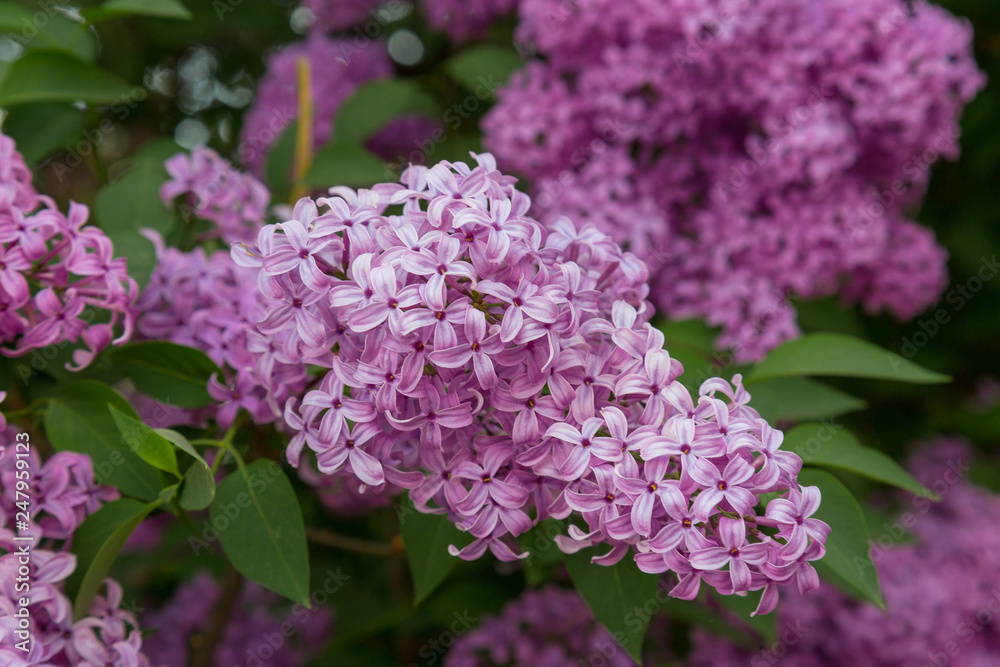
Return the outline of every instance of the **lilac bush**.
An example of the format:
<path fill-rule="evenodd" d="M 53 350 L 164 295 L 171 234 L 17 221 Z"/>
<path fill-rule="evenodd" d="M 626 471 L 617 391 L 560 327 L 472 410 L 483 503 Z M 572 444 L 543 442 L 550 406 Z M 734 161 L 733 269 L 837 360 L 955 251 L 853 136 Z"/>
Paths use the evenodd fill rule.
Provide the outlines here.
<path fill-rule="evenodd" d="M 286 455 L 297 466 L 305 449 L 313 450 L 321 473 L 348 471 L 375 490 L 389 483 L 407 489 L 419 511 L 445 514 L 474 541 L 450 553 L 471 561 L 489 549 L 502 561 L 525 557 L 510 540 L 544 518 L 580 517 L 588 529 L 572 525 L 559 544 L 567 552 L 603 542 L 611 547 L 594 561 L 612 565 L 631 551 L 645 572 L 677 572 L 676 597 L 694 598 L 702 580 L 726 594 L 765 589 L 760 610 L 774 608 L 777 583 L 796 577 L 805 590 L 816 585 L 810 561 L 822 557 L 827 527 L 807 517 L 818 507 L 818 489 L 803 489 L 794 481 L 802 461 L 779 448 L 782 437 L 751 408 L 738 375 L 732 384 L 717 378 L 703 383 L 697 403 L 678 379 L 683 367 L 663 349 L 663 335 L 645 321 L 651 316 L 645 265 L 594 228 L 577 229 L 566 219 L 547 230 L 527 215 L 530 201 L 485 153 L 475 156 L 475 165 L 443 162 L 433 167 L 410 166 L 398 184 L 384 183 L 369 189 L 332 188 L 328 197 L 299 199 L 290 220 L 261 229 L 256 246 L 234 245 L 234 261 L 259 270 L 259 287 L 269 303 L 257 330 L 281 342 L 275 353 L 328 370 L 315 388 L 285 404 L 284 422 L 295 431 Z M 784 494 L 757 514 L 761 492 Z"/>
<path fill-rule="evenodd" d="M 87 224 L 89 209 L 72 201 L 67 215 L 63 214 L 52 199 L 36 192 L 31 183 L 32 176 L 11 139 L 0 133 L 0 346 L 0 352 L 9 357 L 21 356 L 37 349 L 59 344 L 84 344 L 74 350 L 69 368 L 77 370 L 88 365 L 99 352 L 111 344 L 121 345 L 131 337 L 134 317 L 132 304 L 138 292 L 135 280 L 128 275 L 125 258 L 115 258 L 112 243 L 99 228 Z M 123 331 L 116 336 L 115 327 L 120 323 Z"/>
<path fill-rule="evenodd" d="M 564 214 L 598 227 L 651 264 L 655 305 L 670 318 L 699 317 L 723 329 L 718 345 L 733 348 L 738 360 L 751 360 L 798 333 L 792 298 L 812 299 L 838 293 L 872 311 L 885 309 L 900 318 L 911 318 L 936 300 L 946 284 L 945 250 L 936 244 L 933 233 L 906 217 L 920 204 L 934 161 L 958 156 L 959 114 L 985 82 L 971 56 L 971 27 L 934 5 L 890 0 L 816 2 L 775 0 L 750 3 L 641 0 L 568 3 L 557 0 L 522 0 L 517 37 L 527 51 L 536 51 L 545 59 L 531 60 L 499 94 L 499 102 L 483 122 L 485 143 L 502 165 L 534 180 L 535 212 L 547 224 Z"/>

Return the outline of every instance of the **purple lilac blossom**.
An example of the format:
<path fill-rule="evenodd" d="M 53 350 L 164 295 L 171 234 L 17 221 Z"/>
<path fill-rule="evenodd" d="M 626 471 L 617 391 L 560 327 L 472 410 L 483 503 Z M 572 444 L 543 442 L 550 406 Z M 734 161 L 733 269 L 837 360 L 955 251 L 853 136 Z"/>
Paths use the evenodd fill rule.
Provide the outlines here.
<path fill-rule="evenodd" d="M 122 588 L 115 580 L 107 579 L 92 603 L 88 615 L 74 622 L 72 615 L 72 604 L 65 593 L 63 583 L 76 569 L 76 556 L 69 552 L 69 540 L 86 516 L 96 511 L 102 503 L 117 498 L 116 489 L 96 484 L 91 461 L 86 455 L 70 452 L 59 452 L 42 464 L 33 448 L 26 459 L 17 457 L 14 439 L 9 432 L 0 434 L 0 665 L 7 667 L 29 667 L 34 665 L 88 667 L 150 667 L 150 662 L 142 652 L 142 635 L 134 615 L 122 606 Z M 21 563 L 16 535 L 33 536 L 30 563 L 31 591 L 29 613 L 30 650 L 26 653 L 15 647 L 23 638 L 14 633 L 21 629 L 15 615 L 24 594 L 15 587 Z M 15 530 L 18 511 L 16 489 L 17 473 L 20 469 L 30 471 L 30 529 Z"/>
<path fill-rule="evenodd" d="M 445 32 L 454 39 L 460 41 L 480 36 L 486 33 L 489 27 L 504 16 L 513 12 L 518 5 L 518 0 L 425 0 L 421 3 L 430 24 L 436 28 Z"/>
<path fill-rule="evenodd" d="M 298 392 L 304 385 L 306 370 L 302 361 L 285 353 L 281 335 L 262 335 L 254 325 L 267 313 L 268 300 L 256 289 L 256 272 L 236 265 L 228 252 L 219 251 L 209 255 L 200 247 L 187 254 L 173 247 L 165 247 L 159 236 L 151 235 L 157 246 L 157 264 L 136 305 L 139 314 L 136 326 L 139 337 L 151 340 L 165 340 L 203 350 L 223 371 L 223 375 L 212 378 L 207 391 L 219 404 L 199 411 L 179 411 L 144 401 L 137 407 L 157 425 L 203 422 L 210 415 L 225 427 L 231 423 L 240 409 L 246 410 L 256 423 L 270 423 L 282 415 L 280 407 L 288 396 Z"/>
<path fill-rule="evenodd" d="M 125 258 L 115 258 L 112 243 L 97 226 L 86 225 L 89 213 L 86 206 L 71 201 L 68 215 L 64 215 L 50 198 L 36 193 L 31 184 L 31 173 L 9 136 L 0 135 L 0 346 L 0 352 L 9 357 L 21 356 L 35 349 L 63 343 L 83 343 L 83 347 L 74 350 L 68 369 L 78 370 L 88 365 L 98 353 L 110 344 L 121 345 L 131 337 L 134 317 L 132 306 L 138 291 L 135 281 L 127 275 Z M 97 322 L 88 308 L 107 313 L 106 321 Z M 120 320 L 123 332 L 116 339 L 114 331 Z"/>
<path fill-rule="evenodd" d="M 213 656 L 213 665 L 257 664 L 269 667 L 295 667 L 306 664 L 315 651 L 329 638 L 333 619 L 328 611 L 317 605 L 310 609 L 284 601 L 278 596 L 251 582 L 247 582 L 238 597 Z M 213 606 L 220 593 L 220 585 L 209 575 L 203 572 L 176 588 L 170 599 L 161 607 L 147 612 L 142 618 L 142 626 L 156 631 L 145 640 L 146 652 L 154 662 L 177 667 L 189 664 L 188 656 L 192 639 L 209 625 Z"/>
<path fill-rule="evenodd" d="M 611 565 L 631 552 L 643 571 L 678 574 L 672 595 L 693 599 L 702 581 L 725 594 L 764 589 L 760 611 L 769 611 L 777 600 L 777 584 L 795 578 L 806 591 L 818 583 L 810 562 L 823 556 L 827 526 L 814 520 L 805 534 L 795 527 L 815 510 L 820 494 L 795 482 L 802 461 L 779 448 L 782 437 L 751 408 L 740 376 L 704 381 L 696 400 L 677 379 L 684 368 L 663 349 L 664 335 L 650 326 L 646 264 L 591 226 L 579 231 L 565 218 L 546 229 L 527 215 L 531 200 L 498 170 L 491 154 L 481 154 L 474 161 L 410 167 L 399 182 L 379 184 L 370 189 L 331 188 L 328 197 L 299 199 L 289 220 L 262 228 L 256 246 L 234 245 L 233 260 L 259 271 L 258 285 L 269 304 L 257 330 L 274 337 L 279 353 L 329 371 L 310 391 L 285 403 L 284 420 L 294 433 L 286 454 L 296 467 L 305 449 L 315 452 L 319 472 L 332 474 L 347 470 L 375 492 L 390 484 L 406 489 L 419 511 L 446 514 L 473 542 L 449 552 L 470 561 L 490 550 L 500 560 L 520 559 L 510 541 L 547 517 L 581 516 L 589 528 L 556 538 L 562 549 L 572 552 L 597 543 L 610 548 L 594 562 Z M 756 515 L 761 493 L 776 492 L 787 506 L 783 515 Z M 758 522 L 779 527 L 774 539 L 757 529 Z"/>
<path fill-rule="evenodd" d="M 534 180 L 535 214 L 548 224 L 563 214 L 595 225 L 650 263 L 654 302 L 670 318 L 700 317 L 723 330 L 718 345 L 733 348 L 738 360 L 752 360 L 799 332 L 791 299 L 813 299 L 837 293 L 871 311 L 884 309 L 903 319 L 913 317 L 937 299 L 946 283 L 946 255 L 931 231 L 906 218 L 920 203 L 935 160 L 958 157 L 959 115 L 985 82 L 972 57 L 972 27 L 935 5 L 894 0 L 765 0 L 748 4 L 724 0 L 594 0 L 577 4 L 556 0 L 522 0 L 517 39 L 545 58 L 531 61 L 498 94 L 498 103 L 483 121 L 485 144 L 504 166 Z"/>
<path fill-rule="evenodd" d="M 484 619 L 474 630 L 458 638 L 444 660 L 444 667 L 486 667 L 492 665 L 517 665 L 521 667 L 575 667 L 579 665 L 604 665 L 608 667 L 631 667 L 635 664 L 609 632 L 598 624 L 585 603 L 575 591 L 551 587 L 540 590 L 529 590 L 505 606 L 500 615 Z"/>
<path fill-rule="evenodd" d="M 967 444 L 954 438 L 939 438 L 918 449 L 911 466 L 916 477 L 943 497 L 939 504 L 920 498 L 909 499 L 898 517 L 873 530 L 873 555 L 888 611 L 852 599 L 824 583 L 813 595 L 783 594 L 777 627 L 794 629 L 795 638 L 778 664 L 794 667 L 837 667 L 856 663 L 872 667 L 908 667 L 912 665 L 948 665 L 952 667 L 985 667 L 1000 664 L 1000 585 L 996 576 L 1000 569 L 1000 533 L 993 528 L 1000 523 L 1000 496 L 970 484 L 967 478 L 974 458 Z M 694 638 L 694 651 L 686 664 L 690 667 L 735 667 L 751 664 L 756 656 L 717 637 L 698 632 Z"/>
<path fill-rule="evenodd" d="M 386 4 L 386 0 L 303 0 L 303 5 L 314 15 L 316 26 L 327 32 L 333 32 L 347 29 L 377 18 L 377 10 L 381 5 Z"/>
<path fill-rule="evenodd" d="M 183 205 L 195 216 L 215 224 L 208 236 L 217 237 L 228 243 L 251 240 L 255 238 L 266 217 L 270 194 L 266 187 L 251 175 L 236 170 L 232 164 L 207 147 L 197 146 L 189 153 L 179 153 L 165 162 L 165 167 L 171 178 L 161 188 L 161 197 L 166 206 L 173 206 L 176 199 L 180 197 Z"/>

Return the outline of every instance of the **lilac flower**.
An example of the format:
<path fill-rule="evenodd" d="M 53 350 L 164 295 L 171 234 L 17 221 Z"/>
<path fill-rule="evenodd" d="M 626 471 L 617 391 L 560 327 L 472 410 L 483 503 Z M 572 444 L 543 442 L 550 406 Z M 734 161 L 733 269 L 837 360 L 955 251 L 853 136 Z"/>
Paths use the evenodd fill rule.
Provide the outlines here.
<path fill-rule="evenodd" d="M 733 588 L 736 592 L 749 590 L 751 582 L 751 572 L 748 565 L 759 565 L 767 559 L 768 548 L 766 543 L 749 544 L 746 538 L 746 526 L 743 519 L 732 519 L 724 517 L 720 519 L 719 532 L 720 546 L 714 546 L 692 552 L 689 559 L 693 566 L 702 570 L 716 570 L 723 566 L 728 565 Z"/>
<path fill-rule="evenodd" d="M 696 499 L 692 509 L 696 516 L 703 521 L 713 514 L 719 503 L 725 501 L 739 514 L 749 513 L 754 503 L 754 495 L 743 485 L 752 477 L 753 469 L 743 458 L 735 457 L 729 461 L 723 471 L 719 471 L 715 464 L 698 460 L 688 471 L 691 477 L 703 488 Z"/>

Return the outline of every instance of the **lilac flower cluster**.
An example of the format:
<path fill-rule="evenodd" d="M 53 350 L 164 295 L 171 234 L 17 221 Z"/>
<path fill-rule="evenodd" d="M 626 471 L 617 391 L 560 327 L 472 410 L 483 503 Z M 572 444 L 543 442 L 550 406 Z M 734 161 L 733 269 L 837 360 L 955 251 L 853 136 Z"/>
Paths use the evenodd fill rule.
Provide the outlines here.
<path fill-rule="evenodd" d="M 945 254 L 929 230 L 906 219 L 906 212 L 920 202 L 934 161 L 958 156 L 959 114 L 985 81 L 972 58 L 971 27 L 934 5 L 896 0 L 763 0 L 751 3 L 728 0 L 595 0 L 578 4 L 556 0 L 522 0 L 517 39 L 545 57 L 528 63 L 498 95 L 498 104 L 484 120 L 485 144 L 503 164 L 534 180 L 538 215 L 546 223 L 563 214 L 595 224 L 651 264 L 656 305 L 671 318 L 700 317 L 724 329 L 718 344 L 734 348 L 738 360 L 751 360 L 798 333 L 791 298 L 811 299 L 838 293 L 870 310 L 886 309 L 902 319 L 912 317 L 937 299 L 946 282 Z"/>
<path fill-rule="evenodd" d="M 195 216 L 214 224 L 209 237 L 218 237 L 229 243 L 251 240 L 255 237 L 265 218 L 270 200 L 270 193 L 264 185 L 251 175 L 240 172 L 228 161 L 207 147 L 197 146 L 189 153 L 179 153 L 166 161 L 165 167 L 171 178 L 161 187 L 161 197 L 167 206 L 173 206 L 176 199 L 180 197 L 182 205 Z"/>
<path fill-rule="evenodd" d="M 607 667 L 631 667 L 635 664 L 609 632 L 597 623 L 587 606 L 575 591 L 551 587 L 540 590 L 530 590 L 506 605 L 499 616 L 487 618 L 474 630 L 458 638 L 442 664 L 446 667 L 484 667 L 488 665 L 505 665 L 559 667 L 575 667 L 579 665 L 603 665 Z"/>
<path fill-rule="evenodd" d="M 385 44 L 377 41 L 358 48 L 352 39 L 323 36 L 323 29 L 329 27 L 319 21 L 306 39 L 275 53 L 268 58 L 266 74 L 259 83 L 254 104 L 246 115 L 242 136 L 243 159 L 255 172 L 262 172 L 266 152 L 290 121 L 298 116 L 296 62 L 304 57 L 310 64 L 312 96 L 314 107 L 313 138 L 314 149 L 332 140 L 334 115 L 341 105 L 362 83 L 391 75 L 393 70 Z M 369 140 L 366 147 L 387 160 L 394 160 L 411 150 L 418 141 L 427 137 L 438 126 L 434 121 L 418 116 L 403 116 L 390 123 Z"/>
<path fill-rule="evenodd" d="M 300 605 L 294 607 L 256 584 L 248 583 L 239 595 L 224 629 L 222 637 L 213 654 L 213 665 L 266 665 L 270 667 L 294 667 L 308 663 L 308 658 L 329 638 L 333 618 L 322 608 L 307 609 Z M 158 630 L 145 641 L 145 649 L 151 660 L 165 665 L 178 666 L 189 664 L 188 655 L 193 639 L 209 625 L 213 607 L 220 593 L 220 586 L 210 575 L 202 573 L 180 585 L 166 604 L 142 616 L 142 626 Z"/>
<path fill-rule="evenodd" d="M 421 512 L 444 512 L 475 541 L 450 552 L 465 559 L 479 558 L 488 548 L 502 561 L 520 558 L 509 541 L 542 519 L 579 513 L 589 530 L 573 526 L 559 544 L 568 551 L 607 542 L 612 548 L 594 561 L 611 565 L 635 548 L 640 567 L 651 572 L 675 571 L 682 580 L 672 593 L 685 598 L 696 596 L 701 580 L 726 593 L 765 589 L 762 611 L 776 603 L 775 583 L 796 577 L 806 589 L 816 583 L 810 562 L 823 556 L 826 525 L 807 518 L 818 506 L 819 493 L 794 482 L 802 461 L 779 448 L 782 438 L 750 406 L 738 375 L 733 385 L 716 377 L 703 383 L 697 403 L 677 379 L 683 367 L 663 349 L 663 334 L 650 326 L 646 265 L 592 227 L 578 232 L 567 219 L 547 230 L 526 214 L 531 202 L 485 153 L 474 162 L 409 167 L 399 184 L 384 183 L 367 190 L 332 188 L 328 197 L 300 199 L 290 220 L 261 230 L 256 246 L 234 245 L 234 261 L 259 269 L 259 287 L 270 303 L 257 329 L 277 342 L 280 353 L 329 370 L 316 388 L 286 404 L 284 419 L 295 432 L 286 455 L 297 466 L 305 447 L 316 453 L 319 472 L 349 471 L 370 488 L 390 483 L 406 489 Z M 757 506 L 764 491 L 782 494 L 758 517 Z M 758 528 L 758 523 L 778 528 L 774 538 Z"/>
<path fill-rule="evenodd" d="M 423 6 L 429 22 L 434 27 L 447 33 L 454 39 L 460 41 L 483 35 L 499 19 L 515 10 L 518 5 L 518 0 L 427 0 Z"/>
<path fill-rule="evenodd" d="M 287 397 L 303 389 L 306 376 L 305 366 L 294 356 L 288 354 L 282 336 L 262 335 L 254 325 L 267 313 L 267 301 L 257 289 L 255 272 L 236 265 L 228 252 L 219 251 L 209 255 L 200 247 L 188 253 L 164 245 L 159 236 L 151 235 L 157 246 L 157 264 L 136 305 L 139 314 L 136 326 L 139 337 L 152 340 L 165 340 L 203 350 L 224 372 L 224 377 L 213 377 L 207 390 L 218 403 L 200 414 L 171 414 L 174 419 L 198 423 L 210 415 L 226 428 L 240 409 L 246 410 L 256 423 L 269 423 L 281 416 L 281 406 Z"/>
<path fill-rule="evenodd" d="M 122 588 L 112 579 L 105 580 L 104 596 L 96 596 L 86 617 L 73 621 L 72 604 L 63 591 L 63 583 L 76 569 L 76 556 L 68 552 L 68 541 L 87 515 L 97 510 L 102 503 L 118 497 L 114 489 L 96 484 L 90 459 L 84 455 L 70 452 L 59 452 L 42 464 L 32 448 L 28 459 L 16 459 L 15 447 L 5 434 L 0 436 L 0 513 L 0 663 L 6 667 L 29 667 L 34 665 L 75 666 L 149 667 L 150 663 L 142 653 L 142 638 L 137 621 L 129 611 L 122 608 Z M 17 552 L 16 535 L 31 535 L 33 539 L 29 561 L 31 588 L 28 607 L 31 644 L 28 653 L 14 647 L 22 639 L 13 633 L 19 629 L 15 615 L 24 593 L 16 587 L 22 558 Z M 17 506 L 16 485 L 19 470 L 27 470 L 30 483 L 30 529 L 15 532 L 15 515 L 23 510 Z M 19 468 L 17 461 L 27 461 L 27 468 Z"/>
<path fill-rule="evenodd" d="M 778 622 L 799 629 L 779 663 L 804 667 L 829 667 L 856 663 L 874 667 L 898 667 L 913 665 L 948 665 L 952 667 L 986 667 L 1000 663 L 1000 535 L 993 527 L 1000 523 L 1000 495 L 972 486 L 965 478 L 974 458 L 966 444 L 951 438 L 942 438 L 928 444 L 918 452 L 912 466 L 915 476 L 943 496 L 939 504 L 915 497 L 897 521 L 888 521 L 873 533 L 873 555 L 888 611 L 850 599 L 826 584 L 811 596 L 784 595 Z M 724 667 L 750 664 L 756 657 L 717 638 L 703 634 L 695 635 L 694 651 L 688 663 L 692 667 Z"/>
<path fill-rule="evenodd" d="M 68 216 L 59 211 L 54 201 L 35 192 L 31 184 L 31 173 L 10 137 L 0 134 L 0 346 L 0 352 L 7 356 L 21 356 L 32 350 L 58 344 L 83 342 L 84 347 L 74 351 L 70 369 L 77 370 L 88 365 L 99 352 L 112 343 L 119 345 L 130 339 L 133 325 L 132 303 L 138 291 L 135 281 L 127 275 L 125 258 L 115 258 L 111 241 L 96 227 L 87 225 L 88 209 L 83 205 L 71 202 Z M 94 322 L 94 310 L 107 312 L 107 321 Z M 121 320 L 124 332 L 115 339 L 115 328 Z"/>

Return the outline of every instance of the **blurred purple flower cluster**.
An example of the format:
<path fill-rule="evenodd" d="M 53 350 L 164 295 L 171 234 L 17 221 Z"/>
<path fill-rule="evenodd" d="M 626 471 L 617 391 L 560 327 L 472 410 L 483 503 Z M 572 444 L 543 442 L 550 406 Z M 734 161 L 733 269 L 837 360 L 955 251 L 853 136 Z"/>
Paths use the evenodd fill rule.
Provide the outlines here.
<path fill-rule="evenodd" d="M 910 318 L 935 301 L 946 283 L 945 253 L 929 230 L 907 219 L 906 212 L 919 205 L 934 161 L 958 156 L 959 114 L 985 82 L 972 57 L 971 26 L 933 5 L 892 0 L 763 0 L 759 2 L 664 0 L 522 0 L 517 37 L 526 50 L 540 53 L 499 92 L 499 102 L 484 120 L 485 144 L 504 166 L 534 180 L 537 216 L 545 223 L 563 215 L 594 224 L 650 263 L 654 277 L 653 300 L 671 318 L 699 317 L 724 329 L 718 345 L 733 348 L 739 360 L 754 359 L 798 332 L 792 298 L 810 299 L 838 293 L 872 311 L 885 308 L 900 318 Z"/>
<path fill-rule="evenodd" d="M 530 590 L 506 605 L 500 615 L 484 619 L 477 628 L 458 639 L 444 660 L 444 667 L 484 667 L 490 665 L 517 665 L 521 667 L 575 667 L 579 665 L 603 665 L 607 667 L 631 667 L 635 664 L 607 630 L 597 623 L 585 603 L 575 591 L 551 587 L 540 590 Z"/>
<path fill-rule="evenodd" d="M 420 511 L 446 514 L 475 540 L 452 554 L 473 560 L 489 549 L 501 560 L 520 558 L 508 541 L 547 517 L 565 518 L 577 511 L 589 528 L 572 527 L 559 546 L 569 551 L 604 542 L 612 548 L 594 561 L 612 565 L 634 549 L 643 570 L 679 574 L 674 596 L 694 598 L 702 580 L 726 594 L 765 589 L 761 611 L 773 609 L 777 583 L 796 577 L 805 590 L 816 584 L 810 561 L 822 557 L 827 526 L 808 518 L 820 501 L 817 489 L 803 489 L 794 481 L 802 461 L 779 448 L 783 437 L 753 411 L 738 375 L 733 386 L 718 378 L 704 382 L 697 403 L 678 379 L 683 367 L 663 349 L 663 334 L 649 325 L 645 264 L 591 227 L 578 232 L 567 219 L 546 230 L 526 214 L 531 202 L 485 153 L 473 164 L 443 162 L 433 167 L 410 166 L 400 184 L 384 183 L 367 190 L 332 188 L 328 197 L 300 199 L 290 220 L 262 229 L 256 246 L 234 245 L 233 260 L 259 270 L 259 288 L 270 303 L 257 329 L 277 343 L 277 353 L 329 370 L 316 388 L 286 404 L 284 422 L 296 432 L 286 454 L 296 466 L 305 447 L 315 452 L 320 473 L 348 471 L 375 490 L 388 483 L 407 489 Z M 758 517 L 757 506 L 763 492 L 782 494 Z M 758 530 L 759 523 L 778 527 L 776 539 Z"/>
<path fill-rule="evenodd" d="M 266 187 L 251 175 L 240 172 L 228 161 L 209 148 L 198 146 L 193 149 L 190 154 L 180 153 L 167 160 L 165 167 L 171 178 L 161 187 L 161 197 L 167 206 L 172 206 L 177 198 L 181 198 L 185 211 L 214 225 L 208 237 L 218 237 L 228 243 L 251 240 L 255 238 L 267 214 L 270 194 Z"/>
<path fill-rule="evenodd" d="M 307 663 L 317 649 L 328 640 L 332 625 L 331 615 L 322 608 L 308 609 L 302 605 L 294 605 L 249 581 L 237 598 L 212 657 L 214 665 L 266 665 L 270 667 L 296 667 Z M 211 623 L 213 607 L 222 591 L 219 585 L 209 574 L 201 573 L 179 586 L 164 605 L 143 615 L 143 626 L 156 631 L 145 642 L 146 652 L 154 662 L 177 667 L 189 664 L 189 652 L 194 636 L 204 632 Z"/>
<path fill-rule="evenodd" d="M 112 243 L 98 227 L 86 225 L 89 212 L 85 205 L 70 203 L 68 216 L 63 214 L 52 200 L 35 192 L 31 184 L 31 173 L 9 136 L 0 135 L 0 344 L 5 345 L 0 350 L 5 356 L 21 356 L 32 350 L 58 344 L 83 342 L 84 347 L 75 350 L 69 368 L 77 370 L 89 364 L 97 354 L 111 343 L 122 344 L 131 337 L 134 317 L 131 306 L 138 292 L 136 282 L 127 274 L 125 258 L 115 258 Z M 119 321 L 123 324 L 123 333 L 115 339 L 115 328 Z M 96 314 L 103 310 L 107 317 Z"/>
<path fill-rule="evenodd" d="M 0 435 L 0 597 L 0 663 L 6 667 L 27 667 L 35 665 L 74 666 L 149 667 L 150 663 L 142 653 L 142 636 L 134 615 L 122 605 L 122 587 L 112 579 L 105 579 L 103 593 L 93 599 L 88 615 L 74 622 L 71 603 L 64 591 L 64 581 L 75 571 L 77 560 L 68 548 L 73 534 L 86 517 L 99 509 L 102 503 L 118 497 L 115 489 L 95 483 L 92 463 L 86 455 L 59 451 L 42 464 L 33 448 L 27 458 L 18 458 L 14 439 L 9 432 Z M 21 569 L 24 565 L 29 569 L 30 587 L 28 614 L 30 649 L 27 653 L 14 646 L 24 638 L 14 633 L 23 630 L 16 615 L 26 590 L 17 583 L 25 580 Z M 27 472 L 30 528 L 16 530 L 15 516 L 24 509 L 18 506 L 17 485 L 22 472 Z M 29 556 L 26 560 L 19 549 L 26 542 L 15 542 L 17 535 L 32 537 Z"/>
<path fill-rule="evenodd" d="M 888 610 L 853 600 L 826 584 L 810 596 L 784 595 L 778 617 L 779 628 L 794 627 L 794 639 L 784 644 L 779 655 L 773 648 L 757 657 L 707 633 L 697 635 L 688 667 L 722 667 L 751 664 L 752 660 L 765 664 L 794 665 L 800 667 L 828 667 L 851 664 L 881 667 L 928 665 L 959 667 L 989 667 L 1000 663 L 1000 532 L 992 528 L 1000 523 L 1000 496 L 969 484 L 967 477 L 974 461 L 968 445 L 950 437 L 926 443 L 915 455 L 912 467 L 915 476 L 942 496 L 940 504 L 914 497 L 897 520 L 886 521 L 879 531 L 873 533 L 873 555 Z"/>
<path fill-rule="evenodd" d="M 331 27 L 319 21 L 307 38 L 269 56 L 266 73 L 258 85 L 255 102 L 246 115 L 241 138 L 241 160 L 256 173 L 262 173 L 268 149 L 292 120 L 298 117 L 298 89 L 296 73 L 297 62 L 302 58 L 309 62 L 311 91 L 314 106 L 313 147 L 318 148 L 333 138 L 334 116 L 345 100 L 363 83 L 392 75 L 393 68 L 384 42 L 369 40 L 358 47 L 350 37 L 326 37 L 323 32 Z M 428 136 L 437 125 L 432 121 L 413 115 L 396 118 L 369 140 L 367 146 L 386 160 L 394 160 L 411 150 L 417 141 Z"/>
<path fill-rule="evenodd" d="M 422 4 L 430 25 L 445 32 L 454 39 L 459 41 L 481 36 L 502 17 L 513 12 L 518 7 L 518 0 L 428 0 Z"/>
<path fill-rule="evenodd" d="M 270 423 L 281 416 L 281 406 L 287 397 L 300 392 L 305 385 L 306 369 L 299 359 L 286 353 L 280 336 L 266 336 L 257 331 L 255 324 L 267 312 L 267 301 L 257 288 L 255 272 L 236 265 L 228 252 L 219 251 L 209 255 L 200 247 L 188 253 L 163 245 L 161 238 L 152 236 L 157 245 L 157 264 L 136 305 L 139 312 L 136 328 L 139 336 L 151 340 L 165 340 L 203 350 L 224 371 L 224 377 L 214 377 L 207 390 L 219 404 L 207 409 L 223 427 L 230 425 L 240 409 L 246 410 L 255 423 Z M 182 421 L 199 422 L 206 416 L 192 413 Z"/>

